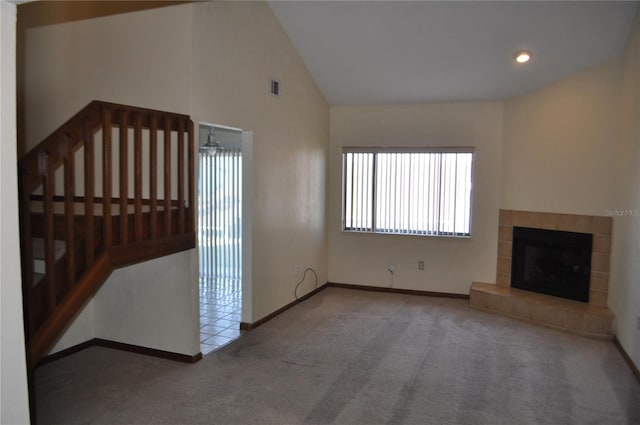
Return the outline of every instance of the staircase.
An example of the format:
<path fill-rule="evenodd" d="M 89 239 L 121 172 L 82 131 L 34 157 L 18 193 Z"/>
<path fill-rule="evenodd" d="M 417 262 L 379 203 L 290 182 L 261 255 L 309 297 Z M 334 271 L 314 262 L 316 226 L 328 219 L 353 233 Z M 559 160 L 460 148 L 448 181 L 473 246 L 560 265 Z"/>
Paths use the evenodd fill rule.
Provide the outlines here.
<path fill-rule="evenodd" d="M 115 268 L 195 248 L 194 147 L 194 126 L 189 116 L 97 101 L 93 101 L 22 158 L 19 162 L 21 249 L 25 322 L 29 363 L 33 367 L 48 350 L 85 303 L 100 287 Z"/>

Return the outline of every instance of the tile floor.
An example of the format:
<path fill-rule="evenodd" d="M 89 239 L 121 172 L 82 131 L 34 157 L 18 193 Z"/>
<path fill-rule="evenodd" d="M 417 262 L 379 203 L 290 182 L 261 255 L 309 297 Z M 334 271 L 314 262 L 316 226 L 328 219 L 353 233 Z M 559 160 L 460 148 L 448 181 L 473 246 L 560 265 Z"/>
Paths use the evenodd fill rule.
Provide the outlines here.
<path fill-rule="evenodd" d="M 200 278 L 200 330 L 201 352 L 205 355 L 240 337 L 239 325 L 241 320 L 241 280 L 227 279 L 216 279 Z"/>

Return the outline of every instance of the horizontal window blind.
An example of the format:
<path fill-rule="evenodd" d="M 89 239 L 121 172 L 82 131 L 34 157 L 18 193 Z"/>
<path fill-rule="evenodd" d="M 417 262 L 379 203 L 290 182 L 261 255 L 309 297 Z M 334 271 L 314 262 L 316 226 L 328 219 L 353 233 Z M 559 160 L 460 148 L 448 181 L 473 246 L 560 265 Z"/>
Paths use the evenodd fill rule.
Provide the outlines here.
<path fill-rule="evenodd" d="M 343 230 L 357 232 L 371 232 L 397 234 L 470 237 L 473 150 L 469 148 L 453 149 L 384 149 L 344 148 L 343 153 Z"/>

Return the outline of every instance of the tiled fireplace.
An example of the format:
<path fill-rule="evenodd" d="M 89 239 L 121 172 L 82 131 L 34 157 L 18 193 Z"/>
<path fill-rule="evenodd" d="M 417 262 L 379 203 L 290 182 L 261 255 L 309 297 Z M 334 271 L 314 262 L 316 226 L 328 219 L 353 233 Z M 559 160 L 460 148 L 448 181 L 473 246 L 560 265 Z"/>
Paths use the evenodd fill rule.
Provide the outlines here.
<path fill-rule="evenodd" d="M 611 336 L 612 315 L 607 307 L 612 221 L 611 217 L 576 215 L 506 210 L 500 210 L 497 258 L 496 284 L 474 282 L 471 289 L 470 303 L 472 307 L 518 318 L 582 334 L 600 336 Z M 589 299 L 588 303 L 517 289 L 511 287 L 511 274 L 513 235 L 513 227 L 521 227 L 593 234 L 591 261 Z"/>

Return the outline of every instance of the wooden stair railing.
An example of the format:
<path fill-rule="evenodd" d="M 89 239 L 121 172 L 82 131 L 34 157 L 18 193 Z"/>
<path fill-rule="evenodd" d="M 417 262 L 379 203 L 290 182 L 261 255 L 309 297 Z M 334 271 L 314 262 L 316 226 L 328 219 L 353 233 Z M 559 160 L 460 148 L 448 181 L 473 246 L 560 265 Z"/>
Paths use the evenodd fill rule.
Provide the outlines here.
<path fill-rule="evenodd" d="M 88 299 L 95 293 L 115 268 L 189 249 L 195 248 L 194 129 L 192 120 L 185 115 L 96 101 L 92 101 L 19 161 L 21 253 L 26 332 L 30 366 L 35 366 Z"/>

